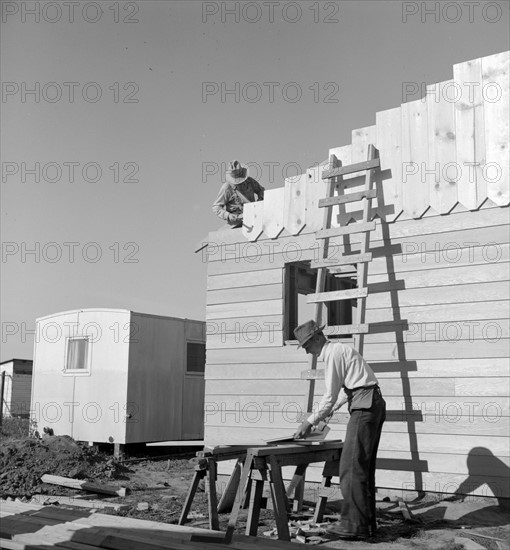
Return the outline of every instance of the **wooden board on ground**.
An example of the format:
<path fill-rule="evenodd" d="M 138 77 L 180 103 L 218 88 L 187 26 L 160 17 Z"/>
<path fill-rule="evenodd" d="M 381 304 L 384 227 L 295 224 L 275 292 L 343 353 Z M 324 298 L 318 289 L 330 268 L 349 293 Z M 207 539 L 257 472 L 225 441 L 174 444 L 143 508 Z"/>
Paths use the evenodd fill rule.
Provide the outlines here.
<path fill-rule="evenodd" d="M 203 543 L 191 541 L 193 535 L 205 535 L 219 539 L 210 547 L 218 550 L 293 550 L 296 546 L 290 542 L 240 535 L 234 535 L 230 545 L 221 544 L 225 533 L 192 527 L 174 525 L 158 522 L 106 515 L 98 513 L 83 518 L 67 519 L 68 510 L 55 508 L 54 519 L 46 518 L 44 506 L 36 507 L 29 504 L 2 501 L 2 513 L 7 516 L 2 519 L 1 547 L 16 550 L 24 550 L 28 548 L 36 550 L 52 547 L 82 550 L 97 548 L 115 548 L 143 550 L 163 549 L 168 550 L 203 550 Z"/>
<path fill-rule="evenodd" d="M 82 480 L 58 476 L 54 476 L 49 474 L 45 474 L 40 478 L 44 483 L 53 484 L 61 486 L 93 492 L 124 497 L 126 494 L 126 488 L 117 488 L 93 483 Z"/>

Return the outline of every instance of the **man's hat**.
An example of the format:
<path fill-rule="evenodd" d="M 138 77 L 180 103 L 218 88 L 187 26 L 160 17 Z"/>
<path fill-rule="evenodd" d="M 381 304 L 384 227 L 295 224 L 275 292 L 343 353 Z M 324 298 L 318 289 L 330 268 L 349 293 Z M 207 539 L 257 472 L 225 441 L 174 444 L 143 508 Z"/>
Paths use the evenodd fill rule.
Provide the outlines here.
<path fill-rule="evenodd" d="M 294 329 L 294 334 L 296 338 L 299 342 L 298 348 L 303 347 L 306 342 L 312 338 L 316 334 L 322 331 L 325 325 L 324 324 L 321 328 L 314 320 L 310 320 L 300 325 Z"/>
<path fill-rule="evenodd" d="M 240 162 L 236 160 L 230 162 L 226 170 L 225 175 L 227 181 L 234 184 L 239 184 L 245 181 L 248 177 L 247 168 L 240 163 Z"/>

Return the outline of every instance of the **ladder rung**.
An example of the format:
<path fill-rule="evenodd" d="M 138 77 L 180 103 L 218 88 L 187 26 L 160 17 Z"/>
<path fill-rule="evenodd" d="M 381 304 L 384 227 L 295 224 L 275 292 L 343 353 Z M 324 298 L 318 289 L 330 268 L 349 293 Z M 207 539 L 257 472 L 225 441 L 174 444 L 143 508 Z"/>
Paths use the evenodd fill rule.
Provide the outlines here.
<path fill-rule="evenodd" d="M 379 159 L 374 159 L 350 165 L 332 169 L 322 172 L 322 179 L 329 179 L 334 177 L 346 175 L 360 171 L 365 170 L 373 169 L 379 167 L 380 163 Z"/>
<path fill-rule="evenodd" d="M 373 189 L 364 191 L 326 198 L 319 200 L 319 207 L 323 208 L 326 207 L 343 204 L 350 203 L 362 200 L 363 198 L 372 199 L 377 197 L 377 190 Z"/>
<path fill-rule="evenodd" d="M 352 299 L 357 298 L 365 298 L 368 294 L 368 288 L 362 288 L 358 289 L 352 289 L 336 291 L 324 292 L 311 294 L 307 296 L 307 303 L 327 302 L 331 301 Z"/>
<path fill-rule="evenodd" d="M 301 372 L 301 379 L 308 380 L 321 380 L 325 378 L 325 369 L 309 369 Z"/>
<path fill-rule="evenodd" d="M 364 223 L 354 223 L 350 225 L 337 227 L 321 230 L 316 233 L 316 238 L 321 239 L 352 234 L 366 232 L 375 230 L 376 226 L 375 220 L 370 222 Z"/>
<path fill-rule="evenodd" d="M 369 332 L 369 328 L 368 324 L 354 324 L 350 325 L 337 325 L 329 326 L 323 330 L 324 334 L 330 336 L 334 335 L 353 334 L 365 334 Z"/>
<path fill-rule="evenodd" d="M 338 266 L 355 264 L 365 262 L 370 262 L 372 259 L 372 253 L 365 253 L 361 254 L 354 254 L 338 257 L 340 258 L 328 258 L 321 261 L 312 262 L 311 267 L 315 269 L 319 268 L 328 267 L 336 267 Z"/>

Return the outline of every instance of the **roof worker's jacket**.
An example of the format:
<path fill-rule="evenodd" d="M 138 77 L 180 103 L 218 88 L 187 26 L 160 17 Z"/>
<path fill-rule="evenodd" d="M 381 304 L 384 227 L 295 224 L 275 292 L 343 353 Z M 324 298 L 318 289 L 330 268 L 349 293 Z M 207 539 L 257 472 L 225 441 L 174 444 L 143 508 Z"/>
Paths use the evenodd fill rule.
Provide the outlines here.
<path fill-rule="evenodd" d="M 213 204 L 212 209 L 215 214 L 220 218 L 228 222 L 237 221 L 237 216 L 242 215 L 244 204 L 263 200 L 264 196 L 264 188 L 255 179 L 248 177 L 244 182 L 237 184 L 233 184 L 228 182 L 224 183 L 220 189 L 217 197 Z"/>

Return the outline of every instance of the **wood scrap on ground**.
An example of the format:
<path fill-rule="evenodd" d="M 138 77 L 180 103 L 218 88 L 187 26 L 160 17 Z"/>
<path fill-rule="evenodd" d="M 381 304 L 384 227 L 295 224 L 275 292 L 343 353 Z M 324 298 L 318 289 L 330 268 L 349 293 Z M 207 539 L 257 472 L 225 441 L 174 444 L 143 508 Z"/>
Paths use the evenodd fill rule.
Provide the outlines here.
<path fill-rule="evenodd" d="M 126 488 L 117 488 L 105 485 L 92 483 L 87 481 L 59 476 L 56 476 L 45 474 L 41 478 L 42 482 L 81 490 L 123 497 L 126 495 Z"/>
<path fill-rule="evenodd" d="M 93 510 L 106 509 L 111 509 L 117 511 L 123 511 L 128 510 L 132 507 L 127 504 L 114 503 L 95 499 L 84 499 L 75 497 L 63 496 L 50 496 L 37 494 L 39 495 L 34 495 L 30 501 L 31 504 L 54 505 L 74 506 Z"/>
<path fill-rule="evenodd" d="M 397 500 L 399 508 L 405 520 L 409 522 L 416 523 L 420 523 L 420 520 L 415 517 L 412 513 L 407 504 L 404 500 L 400 499 Z"/>

